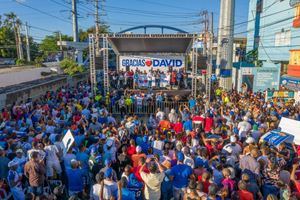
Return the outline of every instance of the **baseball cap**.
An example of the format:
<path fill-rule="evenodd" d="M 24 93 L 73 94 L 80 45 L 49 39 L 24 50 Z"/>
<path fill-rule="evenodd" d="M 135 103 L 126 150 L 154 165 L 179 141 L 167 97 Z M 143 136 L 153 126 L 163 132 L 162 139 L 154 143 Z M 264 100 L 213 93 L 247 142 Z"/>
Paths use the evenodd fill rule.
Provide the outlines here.
<path fill-rule="evenodd" d="M 248 144 L 252 144 L 255 143 L 255 139 L 252 137 L 248 137 L 245 142 Z"/>
<path fill-rule="evenodd" d="M 142 150 L 143 149 L 139 146 L 136 147 L 136 152 L 140 153 Z"/>
<path fill-rule="evenodd" d="M 233 135 L 231 136 L 230 137 L 230 141 L 231 143 L 235 143 L 237 140 L 235 136 Z"/>
<path fill-rule="evenodd" d="M 107 165 L 111 164 L 112 160 L 111 162 L 111 159 L 106 159 L 104 164 L 107 166 Z"/>
<path fill-rule="evenodd" d="M 177 155 L 178 162 L 179 161 L 183 161 L 184 159 L 184 154 L 182 152 L 178 152 Z"/>
<path fill-rule="evenodd" d="M 232 153 L 233 152 L 233 148 L 230 146 L 225 146 L 224 149 L 226 151 L 229 153 Z"/>
<path fill-rule="evenodd" d="M 18 149 L 17 148 L 16 153 L 23 153 L 23 150 L 22 149 Z"/>
<path fill-rule="evenodd" d="M 19 161 L 13 160 L 8 163 L 8 167 L 12 167 L 18 165 L 19 163 L 17 162 Z"/>

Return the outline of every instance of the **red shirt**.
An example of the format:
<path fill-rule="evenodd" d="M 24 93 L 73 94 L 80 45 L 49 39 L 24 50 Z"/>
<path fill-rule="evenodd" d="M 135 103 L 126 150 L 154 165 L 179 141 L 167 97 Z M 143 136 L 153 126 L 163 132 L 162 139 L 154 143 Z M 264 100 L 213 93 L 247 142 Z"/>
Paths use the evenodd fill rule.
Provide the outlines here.
<path fill-rule="evenodd" d="M 204 131 L 206 132 L 210 132 L 212 128 L 214 122 L 213 119 L 214 118 L 208 117 L 204 119 L 205 124 Z"/>
<path fill-rule="evenodd" d="M 246 190 L 240 190 L 238 191 L 239 199 L 242 200 L 254 200 L 253 194 L 250 192 Z"/>
<path fill-rule="evenodd" d="M 144 182 L 142 179 L 142 178 L 139 171 L 140 171 L 141 167 L 142 166 L 138 166 L 133 168 L 133 172 L 136 177 L 138 181 L 143 182 Z M 150 173 L 149 169 L 146 167 L 144 167 L 143 172 L 147 173 L 148 175 Z"/>
<path fill-rule="evenodd" d="M 134 154 L 136 154 L 136 147 L 134 146 L 130 146 L 129 148 L 128 146 L 127 153 L 130 158 L 132 158 L 130 157 Z"/>
<path fill-rule="evenodd" d="M 204 193 L 208 193 L 209 186 L 212 184 L 208 181 L 202 181 L 202 176 L 198 176 L 198 181 L 202 183 L 203 185 L 203 191 Z"/>
<path fill-rule="evenodd" d="M 173 129 L 174 129 L 175 133 L 179 133 L 183 132 L 183 126 L 181 122 L 176 122 Z"/>

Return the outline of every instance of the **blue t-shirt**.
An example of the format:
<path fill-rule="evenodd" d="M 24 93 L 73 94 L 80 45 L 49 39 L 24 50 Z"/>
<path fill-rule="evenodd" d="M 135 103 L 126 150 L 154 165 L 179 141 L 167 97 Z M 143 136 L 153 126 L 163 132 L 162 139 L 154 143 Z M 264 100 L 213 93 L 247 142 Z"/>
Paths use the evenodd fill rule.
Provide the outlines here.
<path fill-rule="evenodd" d="M 131 200 L 135 199 L 135 192 L 131 191 L 130 190 L 126 188 L 122 188 L 122 200 Z"/>
<path fill-rule="evenodd" d="M 192 131 L 193 127 L 192 126 L 192 121 L 190 120 L 186 121 L 185 121 L 183 125 L 184 130 L 187 130 Z"/>
<path fill-rule="evenodd" d="M 76 158 L 79 162 L 80 161 L 82 168 L 83 169 L 86 171 L 87 170 L 88 172 L 89 166 L 89 162 L 88 164 L 89 159 L 89 155 L 87 153 L 83 152 L 78 152 L 76 156 Z"/>
<path fill-rule="evenodd" d="M 75 139 L 75 144 L 78 146 L 80 146 L 83 142 L 85 139 L 85 135 L 77 135 L 73 138 Z"/>
<path fill-rule="evenodd" d="M 184 188 L 188 186 L 188 182 L 189 178 L 192 173 L 192 168 L 190 166 L 183 164 L 178 164 L 180 165 L 175 165 L 175 166 L 171 168 L 170 176 L 174 176 L 173 182 L 173 186 L 177 188 Z"/>
<path fill-rule="evenodd" d="M 196 104 L 196 100 L 192 99 L 190 99 L 189 102 L 189 108 L 192 109 L 194 108 Z"/>
<path fill-rule="evenodd" d="M 79 192 L 83 191 L 83 170 L 81 169 L 67 169 L 66 173 L 68 178 L 68 186 L 70 191 Z"/>

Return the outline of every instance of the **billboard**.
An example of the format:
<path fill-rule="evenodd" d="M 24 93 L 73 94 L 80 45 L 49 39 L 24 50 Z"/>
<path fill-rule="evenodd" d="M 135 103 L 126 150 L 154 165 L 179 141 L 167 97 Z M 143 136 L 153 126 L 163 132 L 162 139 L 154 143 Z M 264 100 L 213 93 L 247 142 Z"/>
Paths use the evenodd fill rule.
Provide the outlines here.
<path fill-rule="evenodd" d="M 130 55 L 126 56 L 119 56 L 119 69 L 124 70 L 134 70 L 138 69 L 142 71 L 148 71 L 152 69 L 155 70 L 159 69 L 161 71 L 168 71 L 170 67 L 177 70 L 182 69 L 185 67 L 185 56 L 181 56 L 161 55 Z"/>

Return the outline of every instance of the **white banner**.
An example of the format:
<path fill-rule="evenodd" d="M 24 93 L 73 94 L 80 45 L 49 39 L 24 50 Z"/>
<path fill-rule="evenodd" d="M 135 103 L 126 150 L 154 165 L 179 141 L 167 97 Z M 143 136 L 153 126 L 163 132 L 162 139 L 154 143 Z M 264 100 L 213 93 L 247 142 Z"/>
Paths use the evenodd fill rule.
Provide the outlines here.
<path fill-rule="evenodd" d="M 161 71 L 168 71 L 170 67 L 172 67 L 174 71 L 175 70 L 183 69 L 185 66 L 185 58 L 184 56 L 180 56 L 160 55 L 150 55 L 146 56 L 142 55 L 134 55 L 130 56 L 119 56 L 119 61 L 120 69 L 124 70 L 125 72 L 126 68 L 127 68 L 135 70 L 138 69 L 141 71 L 148 71 L 151 69 L 155 70 L 159 69 Z"/>
<path fill-rule="evenodd" d="M 294 136 L 294 140 L 295 144 L 300 145 L 300 121 L 298 121 L 291 119 L 282 117 L 280 121 L 279 126 L 281 130 L 282 131 Z"/>

